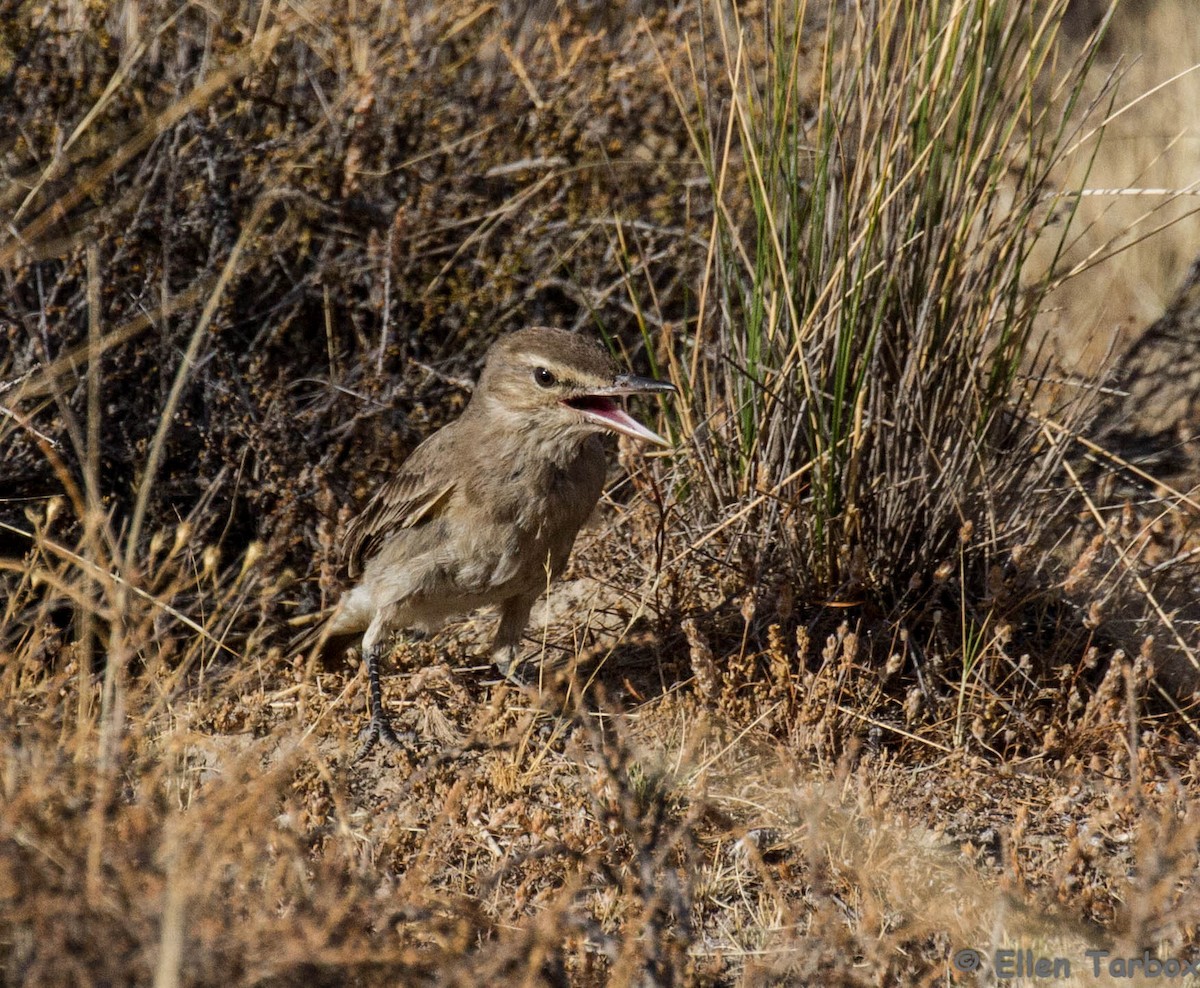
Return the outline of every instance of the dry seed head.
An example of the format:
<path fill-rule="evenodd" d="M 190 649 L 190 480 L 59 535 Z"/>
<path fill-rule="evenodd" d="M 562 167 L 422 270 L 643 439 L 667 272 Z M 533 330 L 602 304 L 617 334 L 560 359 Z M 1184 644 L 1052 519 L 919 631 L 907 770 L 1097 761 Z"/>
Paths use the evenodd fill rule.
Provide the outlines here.
<path fill-rule="evenodd" d="M 1078 689 L 1073 689 L 1067 699 L 1067 713 L 1074 715 L 1074 714 L 1079 713 L 1084 706 L 1084 697 L 1080 696 Z"/>
<path fill-rule="evenodd" d="M 170 555 L 173 557 L 179 553 L 186 544 L 190 541 L 192 534 L 192 526 L 185 521 L 180 523 L 176 529 L 174 541 Z"/>
<path fill-rule="evenodd" d="M 1094 537 L 1073 566 L 1064 581 L 1063 587 L 1068 593 L 1074 591 L 1077 587 L 1089 570 L 1094 560 L 1101 550 L 1106 540 L 1106 534 L 1101 532 Z"/>
<path fill-rule="evenodd" d="M 768 649 L 772 654 L 772 658 L 779 657 L 787 659 L 781 626 L 777 623 L 772 623 L 768 628 Z"/>
<path fill-rule="evenodd" d="M 1154 636 L 1150 635 L 1145 637 L 1135 660 L 1133 672 L 1139 687 L 1147 686 L 1153 678 L 1155 669 L 1153 657 Z"/>
<path fill-rule="evenodd" d="M 710 699 L 717 696 L 719 689 L 719 677 L 710 646 L 700 631 L 694 619 L 686 618 L 680 623 L 689 643 L 691 667 L 702 696 Z"/>
<path fill-rule="evenodd" d="M 797 660 L 802 668 L 806 665 L 811 646 L 811 641 L 807 629 L 803 627 L 798 627 L 795 634 L 796 640 L 796 652 Z"/>
<path fill-rule="evenodd" d="M 263 546 L 261 542 L 256 540 L 250 543 L 244 555 L 241 569 L 239 575 L 239 580 L 243 578 L 256 564 L 263 554 Z"/>
<path fill-rule="evenodd" d="M 749 624 L 755 616 L 757 604 L 757 596 L 752 588 L 744 596 L 741 605 L 740 611 L 744 621 Z"/>
<path fill-rule="evenodd" d="M 1042 749 L 1043 753 L 1048 753 L 1056 749 L 1060 743 L 1058 732 L 1054 725 L 1050 725 L 1046 731 L 1042 745 Z"/>
<path fill-rule="evenodd" d="M 923 705 L 923 700 L 922 693 L 919 687 L 913 685 L 907 692 L 904 707 L 905 721 L 908 726 L 912 724 L 919 718 Z"/>
<path fill-rule="evenodd" d="M 788 654 L 782 629 L 779 624 L 772 623 L 768 629 L 768 652 L 772 679 L 779 684 L 790 683 L 793 679 L 791 672 L 791 658 Z"/>
<path fill-rule="evenodd" d="M 217 568 L 220 558 L 220 549 L 216 546 L 207 546 L 202 555 L 202 575 L 209 576 L 213 574 Z"/>

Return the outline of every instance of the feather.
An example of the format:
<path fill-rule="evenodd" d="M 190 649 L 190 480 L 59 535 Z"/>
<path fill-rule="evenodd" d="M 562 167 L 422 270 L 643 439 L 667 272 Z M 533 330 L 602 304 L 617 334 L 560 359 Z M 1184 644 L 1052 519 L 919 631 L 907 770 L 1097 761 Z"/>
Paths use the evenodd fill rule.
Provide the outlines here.
<path fill-rule="evenodd" d="M 442 513 L 457 485 L 457 479 L 446 480 L 444 472 L 428 469 L 427 465 L 436 462 L 439 447 L 445 444 L 456 423 L 452 423 L 423 442 L 404 463 L 400 472 L 385 483 L 347 530 L 343 558 L 349 576 L 354 579 L 361 574 L 363 566 L 394 533 L 428 524 Z"/>

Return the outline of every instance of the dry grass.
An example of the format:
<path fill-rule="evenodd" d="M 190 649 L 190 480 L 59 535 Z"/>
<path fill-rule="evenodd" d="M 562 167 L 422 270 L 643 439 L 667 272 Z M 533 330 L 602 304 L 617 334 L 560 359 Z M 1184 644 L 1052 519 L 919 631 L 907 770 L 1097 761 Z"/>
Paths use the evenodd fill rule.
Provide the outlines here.
<path fill-rule="evenodd" d="M 302 6 L 16 5 L 0 27 L 6 141 L 0 144 L 0 334 L 0 983 L 30 985 L 924 984 L 972 981 L 952 965 L 956 950 L 1015 947 L 1070 959 L 1075 983 L 1095 983 L 1086 950 L 1196 960 L 1200 919 L 1195 718 L 1161 698 L 1155 675 L 1177 615 L 1154 612 L 1148 570 L 1182 588 L 1194 536 L 1178 510 L 1149 523 L 1132 507 L 1112 521 L 1080 496 L 1082 528 L 1028 487 L 1032 471 L 1065 488 L 1055 446 L 1018 387 L 1035 308 L 1018 291 L 1021 249 L 1039 232 L 1038 180 L 1008 201 L 1023 224 L 1015 235 L 975 167 L 1022 145 L 979 142 L 959 160 L 893 134 L 892 155 L 943 154 L 928 188 L 911 188 L 856 147 L 817 174 L 772 171 L 839 106 L 862 135 L 909 105 L 900 74 L 917 41 L 824 50 L 825 7 L 811 3 L 801 45 L 780 29 L 782 7 L 744 5 L 720 18 L 695 6 L 535 7 L 454 2 L 439 6 L 364 4 L 329 17 Z M 529 641 L 546 656 L 544 690 L 517 691 L 477 664 L 486 616 L 394 650 L 387 692 L 397 720 L 419 737 L 410 751 L 348 766 L 366 710 L 359 669 L 318 665 L 289 647 L 337 590 L 336 551 L 351 505 L 422 436 L 460 408 L 477 357 L 495 334 L 530 321 L 599 329 L 633 364 L 673 376 L 689 394 L 669 423 L 679 450 L 651 460 L 623 447 L 609 496 Z M 918 496 L 897 442 L 971 466 Z M 935 284 L 948 322 L 981 328 L 938 357 L 938 323 L 913 316 Z M 802 233 L 804 268 L 784 264 L 766 218 Z M 917 247 L 904 223 L 936 203 L 945 222 Z M 791 197 L 820 184 L 852 193 L 820 212 Z M 902 402 L 876 386 L 880 365 L 907 385 Z M 875 90 L 839 70 L 880 65 Z M 885 364 L 855 349 L 866 324 Z M 857 299 L 866 322 L 842 319 L 842 299 Z"/>
<path fill-rule="evenodd" d="M 1112 88 L 1089 122 L 1090 139 L 1082 143 L 1060 173 L 1063 188 L 1084 191 L 1065 258 L 1068 269 L 1080 269 L 1050 297 L 1043 319 L 1062 367 L 1071 374 L 1094 375 L 1103 372 L 1112 353 L 1121 354 L 1169 303 L 1193 259 L 1200 230 L 1200 203 L 1193 165 L 1200 122 L 1195 115 L 1200 98 L 1200 50 L 1193 30 L 1194 8 L 1186 0 L 1118 5 L 1108 42 L 1103 46 L 1089 87 L 1094 94 L 1106 83 Z M 1103 4 L 1079 3 L 1100 15 Z"/>

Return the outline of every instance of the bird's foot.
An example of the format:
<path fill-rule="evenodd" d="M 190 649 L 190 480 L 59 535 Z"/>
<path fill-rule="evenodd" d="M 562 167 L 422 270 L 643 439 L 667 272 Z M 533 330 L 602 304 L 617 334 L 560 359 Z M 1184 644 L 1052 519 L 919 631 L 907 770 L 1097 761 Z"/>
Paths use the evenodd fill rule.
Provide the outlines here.
<path fill-rule="evenodd" d="M 509 683 L 520 688 L 533 687 L 539 687 L 541 679 L 541 672 L 540 663 L 536 661 L 522 661 L 518 660 L 505 661 L 497 659 L 493 663 L 501 676 Z"/>
<path fill-rule="evenodd" d="M 372 717 L 360 736 L 362 742 L 352 762 L 356 764 L 364 759 L 381 742 L 385 747 L 395 749 L 407 749 L 415 738 L 411 733 L 405 732 L 403 736 L 397 734 L 386 715 L 379 711 Z"/>

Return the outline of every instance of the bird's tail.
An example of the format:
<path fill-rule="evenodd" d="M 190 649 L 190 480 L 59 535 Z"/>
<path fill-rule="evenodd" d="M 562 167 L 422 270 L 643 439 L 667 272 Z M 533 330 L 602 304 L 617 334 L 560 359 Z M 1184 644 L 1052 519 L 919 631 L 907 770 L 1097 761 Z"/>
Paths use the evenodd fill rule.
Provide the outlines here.
<path fill-rule="evenodd" d="M 339 619 L 338 608 L 333 608 L 306 617 L 305 622 L 307 626 L 294 635 L 289 644 L 289 652 L 321 660 L 324 664 L 335 663 L 343 658 L 347 649 L 361 640 L 363 629 L 347 629 Z"/>

